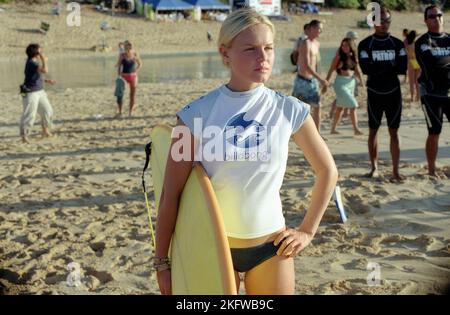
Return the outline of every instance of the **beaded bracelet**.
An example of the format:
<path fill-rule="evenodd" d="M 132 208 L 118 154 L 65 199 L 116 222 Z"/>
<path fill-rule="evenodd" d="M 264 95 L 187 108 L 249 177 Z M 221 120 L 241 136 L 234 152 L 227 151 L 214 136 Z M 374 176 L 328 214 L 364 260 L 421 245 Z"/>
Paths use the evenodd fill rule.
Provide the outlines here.
<path fill-rule="evenodd" d="M 170 259 L 168 257 L 160 258 L 158 257 L 154 257 L 153 259 L 155 264 L 162 263 L 170 263 Z"/>
<path fill-rule="evenodd" d="M 156 272 L 158 272 L 170 269 L 170 264 L 167 262 L 168 263 L 154 264 L 154 266 L 153 266 Z"/>

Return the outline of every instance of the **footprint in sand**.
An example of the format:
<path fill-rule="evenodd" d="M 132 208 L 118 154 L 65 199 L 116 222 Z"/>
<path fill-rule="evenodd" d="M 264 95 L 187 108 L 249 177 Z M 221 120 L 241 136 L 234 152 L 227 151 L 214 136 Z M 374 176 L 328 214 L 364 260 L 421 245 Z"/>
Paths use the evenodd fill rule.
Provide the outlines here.
<path fill-rule="evenodd" d="M 100 281 L 101 284 L 105 284 L 111 281 L 114 281 L 113 275 L 105 271 L 99 271 L 93 268 L 89 267 L 85 267 L 85 275 L 88 276 L 92 276 L 96 278 Z"/>
<path fill-rule="evenodd" d="M 356 270 L 354 269 L 363 270 L 367 270 L 367 266 L 369 262 L 366 258 L 358 258 L 360 259 L 355 259 L 348 263 L 341 265 L 347 270 Z"/>
<path fill-rule="evenodd" d="M 92 243 L 90 244 L 90 248 L 94 251 L 97 257 L 101 257 L 103 256 L 103 252 L 106 246 L 104 242 L 95 242 L 97 243 Z"/>

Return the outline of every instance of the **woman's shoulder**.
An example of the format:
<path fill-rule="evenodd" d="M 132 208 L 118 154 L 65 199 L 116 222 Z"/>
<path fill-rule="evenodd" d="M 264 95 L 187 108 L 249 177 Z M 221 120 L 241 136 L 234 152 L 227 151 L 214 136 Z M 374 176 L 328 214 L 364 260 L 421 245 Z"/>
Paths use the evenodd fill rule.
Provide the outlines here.
<path fill-rule="evenodd" d="M 293 96 L 287 95 L 282 92 L 268 88 L 266 88 L 266 93 L 270 93 L 274 100 L 277 104 L 278 106 L 287 107 L 298 106 L 302 107 L 305 106 L 309 106 L 309 105 L 301 101 L 297 98 Z"/>
<path fill-rule="evenodd" d="M 219 95 L 219 88 L 216 88 L 197 98 L 193 100 L 182 108 L 181 111 L 188 111 L 201 112 L 205 110 L 206 109 L 210 109 L 214 104 Z"/>

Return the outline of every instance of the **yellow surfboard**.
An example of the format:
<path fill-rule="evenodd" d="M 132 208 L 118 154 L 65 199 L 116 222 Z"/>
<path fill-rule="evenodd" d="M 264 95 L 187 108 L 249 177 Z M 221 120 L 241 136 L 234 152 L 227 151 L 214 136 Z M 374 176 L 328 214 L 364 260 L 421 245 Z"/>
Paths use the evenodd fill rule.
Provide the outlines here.
<path fill-rule="evenodd" d="M 172 293 L 176 294 L 213 295 L 236 294 L 236 287 L 230 250 L 219 206 L 210 181 L 203 167 L 197 163 L 192 170 L 185 185 L 180 201 L 175 231 L 171 242 L 170 255 L 172 267 Z M 150 159 L 156 205 L 158 210 L 166 164 L 171 142 L 171 128 L 163 125 L 158 125 L 151 130 L 152 149 Z"/>

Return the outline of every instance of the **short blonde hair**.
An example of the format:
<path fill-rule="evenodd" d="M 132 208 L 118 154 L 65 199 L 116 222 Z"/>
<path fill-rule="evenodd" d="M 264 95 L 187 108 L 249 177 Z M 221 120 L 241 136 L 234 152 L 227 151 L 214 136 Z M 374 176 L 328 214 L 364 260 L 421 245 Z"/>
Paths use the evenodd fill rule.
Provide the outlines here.
<path fill-rule="evenodd" d="M 249 27 L 260 24 L 264 24 L 268 26 L 271 30 L 274 35 L 275 33 L 275 27 L 267 17 L 257 12 L 253 9 L 249 8 L 243 8 L 233 12 L 226 18 L 221 27 L 218 40 L 218 48 L 223 46 L 230 47 L 233 40 L 238 34 Z"/>

